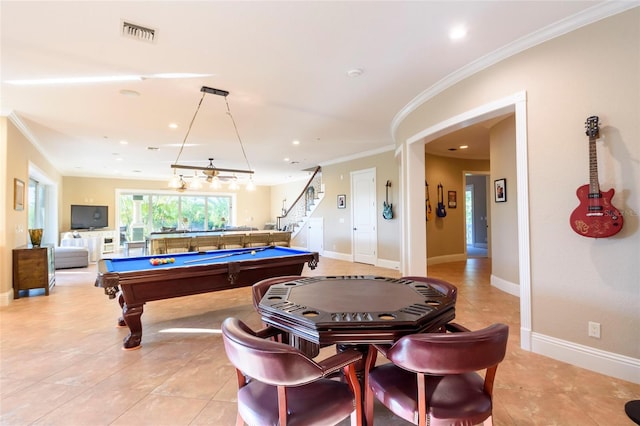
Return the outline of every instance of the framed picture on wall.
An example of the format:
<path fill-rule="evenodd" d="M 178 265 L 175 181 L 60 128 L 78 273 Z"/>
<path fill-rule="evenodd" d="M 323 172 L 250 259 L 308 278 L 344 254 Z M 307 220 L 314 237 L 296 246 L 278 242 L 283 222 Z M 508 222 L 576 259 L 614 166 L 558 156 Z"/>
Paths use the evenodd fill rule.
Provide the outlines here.
<path fill-rule="evenodd" d="M 346 194 L 341 194 L 337 196 L 337 207 L 340 209 L 345 209 L 346 207 Z"/>
<path fill-rule="evenodd" d="M 451 208 L 456 208 L 457 206 L 457 195 L 456 191 L 448 191 L 448 207 Z"/>
<path fill-rule="evenodd" d="M 494 181 L 495 201 L 496 203 L 501 202 L 506 202 L 507 198 L 506 182 L 506 178 L 502 178 Z"/>
<path fill-rule="evenodd" d="M 25 185 L 24 181 L 20 180 L 21 179 L 14 178 L 14 210 L 24 210 L 25 190 Z"/>

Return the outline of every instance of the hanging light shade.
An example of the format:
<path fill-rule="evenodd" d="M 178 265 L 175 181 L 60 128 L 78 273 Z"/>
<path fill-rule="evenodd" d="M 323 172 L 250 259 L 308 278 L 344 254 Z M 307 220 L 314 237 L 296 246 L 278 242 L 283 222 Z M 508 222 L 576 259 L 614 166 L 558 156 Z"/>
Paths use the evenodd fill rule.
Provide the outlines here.
<path fill-rule="evenodd" d="M 189 189 L 196 190 L 202 189 L 202 183 L 199 177 L 195 176 L 194 176 L 191 181 L 189 185 Z"/>
<path fill-rule="evenodd" d="M 174 174 L 170 180 L 169 179 L 168 187 L 174 189 L 178 189 L 181 185 L 181 175 L 180 177 L 174 173 Z"/>
<path fill-rule="evenodd" d="M 210 182 L 210 188 L 215 189 L 220 189 L 221 187 L 220 179 L 216 176 L 212 178 Z"/>
<path fill-rule="evenodd" d="M 237 190 L 239 187 L 236 179 L 232 179 L 229 184 L 228 188 L 231 190 Z"/>
<path fill-rule="evenodd" d="M 229 92 L 223 90 L 202 86 L 201 88 L 202 96 L 198 104 L 195 112 L 189 125 L 175 162 L 170 167 L 174 169 L 183 169 L 200 171 L 204 175 L 207 182 L 211 183 L 213 188 L 215 179 L 219 177 L 221 172 L 233 173 L 233 176 L 223 176 L 226 178 L 236 180 L 235 174 L 247 174 L 251 176 L 254 172 L 251 168 L 246 154 L 242 140 L 240 137 L 236 123 L 231 112 L 227 98 Z M 215 167 L 213 163 L 213 158 L 209 158 L 209 165 L 205 167 L 180 164 L 178 164 L 186 143 L 187 139 L 206 94 L 213 94 L 224 97 L 227 110 L 227 114 L 231 119 L 241 150 L 247 165 L 247 169 L 232 169 Z M 199 189 L 203 186 L 197 176 L 191 182 L 190 189 Z M 180 189 L 183 185 L 179 185 L 172 179 L 169 184 L 170 187 Z M 237 182 L 234 186 L 237 188 Z"/>
<path fill-rule="evenodd" d="M 246 185 L 246 190 L 250 191 L 254 191 L 256 188 L 252 178 L 251 177 L 249 181 Z"/>

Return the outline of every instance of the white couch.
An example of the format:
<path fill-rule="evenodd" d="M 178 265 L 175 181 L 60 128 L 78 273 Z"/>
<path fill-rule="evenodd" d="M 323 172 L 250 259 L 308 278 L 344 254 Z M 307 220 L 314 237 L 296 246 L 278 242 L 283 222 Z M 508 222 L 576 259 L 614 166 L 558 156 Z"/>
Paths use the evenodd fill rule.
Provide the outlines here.
<path fill-rule="evenodd" d="M 54 259 L 55 269 L 75 268 L 82 267 L 87 267 L 89 263 L 89 250 L 85 247 L 55 247 Z"/>

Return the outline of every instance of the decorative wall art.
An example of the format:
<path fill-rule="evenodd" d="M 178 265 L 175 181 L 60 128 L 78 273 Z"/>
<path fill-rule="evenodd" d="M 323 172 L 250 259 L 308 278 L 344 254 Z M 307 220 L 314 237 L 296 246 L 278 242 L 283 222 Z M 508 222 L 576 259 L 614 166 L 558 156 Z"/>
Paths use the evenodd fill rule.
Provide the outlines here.
<path fill-rule="evenodd" d="M 505 202 L 507 201 L 506 178 L 502 178 L 494 181 L 495 201 L 496 203 L 501 202 Z"/>
<path fill-rule="evenodd" d="M 25 189 L 25 185 L 24 181 L 20 180 L 21 179 L 14 178 L 14 210 L 24 210 Z"/>
<path fill-rule="evenodd" d="M 346 207 L 346 196 L 345 194 L 341 194 L 337 196 L 337 207 L 340 209 L 345 209 Z"/>
<path fill-rule="evenodd" d="M 448 207 L 451 208 L 456 208 L 457 206 L 457 195 L 456 191 L 448 191 Z"/>

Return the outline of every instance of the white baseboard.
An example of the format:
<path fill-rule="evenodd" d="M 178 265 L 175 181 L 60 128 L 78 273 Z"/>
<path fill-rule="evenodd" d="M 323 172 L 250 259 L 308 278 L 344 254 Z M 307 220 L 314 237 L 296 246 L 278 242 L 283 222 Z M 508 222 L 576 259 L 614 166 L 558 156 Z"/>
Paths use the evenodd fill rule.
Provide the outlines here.
<path fill-rule="evenodd" d="M 14 299 L 13 288 L 8 291 L 3 293 L 0 293 L 0 306 L 7 306 L 11 304 Z"/>
<path fill-rule="evenodd" d="M 633 358 L 558 339 L 534 332 L 531 334 L 532 340 L 532 352 L 536 353 L 583 368 L 633 383 L 640 384 L 640 359 Z"/>
<path fill-rule="evenodd" d="M 377 260 L 377 264 L 376 266 L 389 269 L 398 270 L 400 269 L 400 263 L 399 261 L 395 261 L 384 259 L 379 259 Z"/>
<path fill-rule="evenodd" d="M 321 255 L 325 257 L 344 261 L 353 262 L 353 258 L 351 254 L 345 253 L 341 253 L 328 251 L 324 251 Z M 374 266 L 391 269 L 398 270 L 400 269 L 400 265 L 399 261 L 388 260 L 384 259 L 377 259 L 377 263 Z"/>
<path fill-rule="evenodd" d="M 513 283 L 506 280 L 500 278 L 492 274 L 490 280 L 491 285 L 507 293 L 520 298 L 520 288 L 519 284 Z"/>
<path fill-rule="evenodd" d="M 330 251 L 324 251 L 322 255 L 323 256 L 329 258 L 346 261 L 351 262 L 353 261 L 352 254 L 334 252 Z"/>
<path fill-rule="evenodd" d="M 459 254 L 446 255 L 440 256 L 436 256 L 427 258 L 427 266 L 432 265 L 466 260 L 466 256 L 463 252 Z"/>

